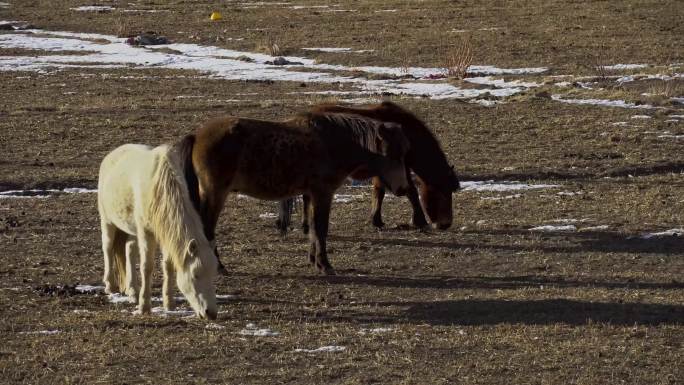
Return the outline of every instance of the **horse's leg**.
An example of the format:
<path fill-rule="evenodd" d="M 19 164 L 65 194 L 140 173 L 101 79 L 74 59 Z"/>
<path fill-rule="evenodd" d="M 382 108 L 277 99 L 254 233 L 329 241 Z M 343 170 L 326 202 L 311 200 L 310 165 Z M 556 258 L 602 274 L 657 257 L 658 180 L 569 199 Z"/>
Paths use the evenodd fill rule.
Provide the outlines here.
<path fill-rule="evenodd" d="M 310 198 L 308 195 L 304 194 L 302 197 L 303 204 L 302 205 L 302 231 L 304 234 L 308 234 L 309 230 L 310 224 L 309 225 L 311 215 L 310 210 Z"/>
<path fill-rule="evenodd" d="M 101 225 L 102 247 L 104 258 L 104 271 L 103 282 L 105 285 L 105 293 L 111 294 L 119 290 L 118 285 L 118 281 L 114 275 L 114 247 L 116 232 L 119 230 L 113 225 L 101 220 Z"/>
<path fill-rule="evenodd" d="M 152 234 L 146 231 L 138 224 L 138 233 L 137 240 L 140 258 L 141 286 L 139 297 L 138 309 L 141 314 L 149 314 L 151 310 L 151 284 L 156 248 L 156 242 Z"/>
<path fill-rule="evenodd" d="M 412 206 L 413 212 L 412 221 L 412 225 L 418 228 L 423 229 L 429 226 L 424 214 L 422 206 L 420 202 L 419 195 L 411 176 L 410 170 L 406 167 L 406 172 L 407 180 L 409 181 L 408 185 L 407 196 Z"/>
<path fill-rule="evenodd" d="M 315 194 L 311 197 L 313 225 L 313 230 L 309 233 L 311 245 L 310 252 L 310 260 L 321 273 L 328 275 L 335 275 L 335 271 L 329 262 L 327 256 L 326 240 L 328 229 L 332 197 L 330 192 L 325 194 Z"/>
<path fill-rule="evenodd" d="M 378 228 L 382 228 L 384 226 L 384 222 L 382 220 L 382 204 L 386 191 L 384 186 L 378 177 L 373 177 L 372 180 L 373 187 L 372 194 L 372 198 L 371 221 L 372 225 Z"/>
<path fill-rule="evenodd" d="M 175 301 L 172 293 L 174 286 L 173 282 L 175 274 L 175 270 L 171 259 L 168 255 L 164 254 L 162 263 L 163 265 L 163 284 L 162 289 L 163 305 L 165 310 L 169 311 L 175 309 Z"/>
<path fill-rule="evenodd" d="M 201 191 L 200 198 L 200 212 L 206 236 L 214 250 L 218 264 L 217 270 L 220 275 L 229 275 L 225 267 L 220 260 L 216 244 L 215 230 L 217 226 L 218 220 L 227 196 L 228 195 L 214 189 L 210 189 L 209 191 Z"/>
<path fill-rule="evenodd" d="M 138 248 L 136 241 L 134 237 L 129 237 L 125 244 L 126 262 L 126 285 L 125 292 L 133 303 L 137 303 L 137 297 L 140 287 L 140 283 L 136 273 L 136 265 L 139 261 Z"/>

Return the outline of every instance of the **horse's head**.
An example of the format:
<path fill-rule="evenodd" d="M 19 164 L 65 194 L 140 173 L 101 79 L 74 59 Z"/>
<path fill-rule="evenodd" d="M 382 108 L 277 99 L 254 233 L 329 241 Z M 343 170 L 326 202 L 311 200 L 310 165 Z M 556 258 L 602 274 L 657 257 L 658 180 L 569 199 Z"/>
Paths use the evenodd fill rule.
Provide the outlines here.
<path fill-rule="evenodd" d="M 176 279 L 178 287 L 185 297 L 197 315 L 201 318 L 215 319 L 217 315 L 217 307 L 215 290 L 213 282 L 217 272 L 217 258 L 215 255 L 210 243 L 202 236 L 200 240 L 193 238 L 187 244 L 185 248 L 184 255 L 180 262 L 181 266 L 176 266 Z"/>
<path fill-rule="evenodd" d="M 428 184 L 419 178 L 419 193 L 423 207 L 433 226 L 441 230 L 447 230 L 451 225 L 453 220 L 452 197 L 452 193 L 460 189 L 460 182 L 454 171 L 452 166 L 449 171 L 438 184 Z"/>
<path fill-rule="evenodd" d="M 405 195 L 409 187 L 404 159 L 409 147 L 409 142 L 403 133 L 400 125 L 395 123 L 379 122 L 378 133 L 379 151 L 385 157 L 387 161 L 381 171 L 380 178 L 387 187 L 396 195 Z"/>

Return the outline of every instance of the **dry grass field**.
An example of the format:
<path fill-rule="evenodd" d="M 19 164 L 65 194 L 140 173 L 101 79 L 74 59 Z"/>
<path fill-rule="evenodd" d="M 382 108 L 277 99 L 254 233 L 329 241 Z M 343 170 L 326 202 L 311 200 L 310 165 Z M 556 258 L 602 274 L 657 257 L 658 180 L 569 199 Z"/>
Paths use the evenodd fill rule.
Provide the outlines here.
<path fill-rule="evenodd" d="M 35 29 L 0 32 L 0 384 L 185 383 L 282 384 L 684 384 L 684 56 L 684 9 L 679 1 L 291 1 L 90 1 L 6 0 L 0 3 L 0 20 L 29 22 Z M 350 196 L 333 204 L 328 252 L 339 276 L 322 278 L 307 264 L 307 239 L 298 228 L 281 238 L 273 226 L 276 203 L 231 195 L 219 223 L 218 248 L 230 275 L 217 278 L 217 293 L 223 294 L 216 322 L 173 314 L 133 315 L 133 304 L 113 303 L 102 292 L 77 290 L 76 285 L 101 285 L 102 257 L 95 193 L 64 193 L 65 188 L 96 188 L 98 166 L 104 155 L 122 143 L 171 143 L 211 118 L 227 114 L 277 120 L 321 102 L 373 103 L 386 98 L 412 110 L 431 127 L 466 187 L 453 195 L 454 223 L 448 231 L 420 231 L 409 226 L 411 211 L 407 199 L 388 196 L 384 213 L 386 228 L 378 232 L 368 223 L 371 188 L 346 186 L 338 192 Z M 473 51 L 472 70 L 465 79 L 433 79 L 465 41 Z M 152 30 L 178 44 L 162 48 L 126 47 L 113 39 Z M 279 55 L 312 60 L 300 66 L 267 66 L 257 55 L 276 50 Z M 55 189 L 47 196 L 14 197 L 6 190 Z M 539 71 L 475 72 L 479 65 L 500 69 L 545 68 Z M 157 271 L 153 295 L 160 295 L 161 271 Z M 213 10 L 223 13 L 220 22 L 208 20 Z M 344 52 L 303 48 L 350 48 Z M 225 68 L 242 62 L 240 72 Z M 304 351 L 329 346 L 333 351 Z M 77 10 L 92 5 L 109 8 Z"/>

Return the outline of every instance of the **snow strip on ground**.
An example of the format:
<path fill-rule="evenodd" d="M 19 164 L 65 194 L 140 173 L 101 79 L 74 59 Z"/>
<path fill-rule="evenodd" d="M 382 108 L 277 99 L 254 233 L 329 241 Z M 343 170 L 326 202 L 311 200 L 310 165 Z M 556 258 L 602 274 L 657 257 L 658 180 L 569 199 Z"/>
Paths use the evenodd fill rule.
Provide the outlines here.
<path fill-rule="evenodd" d="M 110 6 L 78 6 L 80 7 L 70 8 L 72 10 L 83 12 L 102 12 L 111 11 L 115 10 L 115 8 Z"/>
<path fill-rule="evenodd" d="M 554 232 L 554 231 L 563 232 L 576 231 L 577 229 L 575 225 L 561 225 L 557 226 L 551 225 L 542 225 L 544 226 L 539 226 L 528 229 L 531 231 L 535 231 Z"/>
<path fill-rule="evenodd" d="M 52 194 L 68 193 L 66 194 L 89 193 L 96 193 L 98 189 L 76 188 L 65 188 L 61 190 L 55 189 L 40 189 L 18 190 L 9 190 L 0 192 L 0 198 L 44 198 L 54 195 Z"/>
<path fill-rule="evenodd" d="M 506 97 L 522 91 L 529 84 L 520 82 L 496 82 L 497 86 L 491 89 L 462 89 L 450 84 L 446 80 L 423 82 L 401 79 L 369 80 L 363 77 L 342 76 L 335 73 L 341 71 L 360 71 L 369 74 L 383 74 L 401 76 L 410 75 L 416 78 L 424 78 L 444 71 L 439 68 L 410 68 L 406 70 L 399 68 L 370 66 L 360 67 L 349 67 L 340 65 L 318 64 L 312 59 L 301 57 L 284 57 L 287 61 L 298 64 L 279 66 L 270 64 L 275 58 L 269 55 L 184 43 L 137 47 L 126 44 L 125 39 L 107 35 L 36 30 L 29 30 L 0 35 L 0 47 L 54 51 L 82 51 L 83 55 L 7 56 L 0 58 L 0 70 L 45 72 L 65 68 L 115 68 L 119 67 L 180 69 L 201 71 L 209 76 L 232 80 L 263 80 L 332 83 L 347 83 L 374 94 L 385 93 L 402 94 L 410 96 L 426 96 L 434 99 L 457 98 L 471 98 L 486 94 L 498 97 Z M 489 66 L 470 66 L 469 74 L 499 75 L 506 74 L 524 74 L 545 72 L 548 68 L 527 68 L 505 69 Z M 309 72 L 297 72 L 296 68 L 306 68 Z M 243 57 L 250 58 L 251 62 L 237 59 Z M 492 80 L 483 80 L 486 84 Z"/>
<path fill-rule="evenodd" d="M 648 233 L 641 236 L 642 239 L 648 239 L 664 237 L 677 236 L 679 237 L 684 236 L 684 228 L 676 228 L 672 229 L 660 232 Z"/>
<path fill-rule="evenodd" d="M 572 104 L 587 105 L 593 105 L 609 107 L 631 108 L 636 109 L 658 109 L 662 107 L 655 107 L 651 105 L 637 105 L 633 103 L 629 103 L 622 100 L 593 99 L 565 99 L 560 95 L 552 95 L 552 99 L 560 102 Z"/>
<path fill-rule="evenodd" d="M 462 191 L 514 191 L 518 190 L 541 189 L 555 188 L 560 187 L 559 185 L 543 184 L 531 184 L 516 182 L 506 182 L 484 181 L 464 181 L 460 183 Z"/>
<path fill-rule="evenodd" d="M 646 68 L 650 66 L 647 64 L 614 64 L 616 65 L 602 66 L 598 67 L 601 68 L 608 70 L 616 70 L 637 69 Z"/>
<path fill-rule="evenodd" d="M 346 347 L 342 346 L 331 345 L 329 346 L 324 346 L 314 349 L 306 349 L 300 348 L 294 349 L 294 352 L 313 353 L 334 352 L 341 352 L 346 350 Z"/>
<path fill-rule="evenodd" d="M 38 334 L 49 335 L 53 335 L 61 333 L 61 331 L 59 330 L 44 330 L 40 331 L 33 331 L 21 332 L 18 334 Z"/>
<path fill-rule="evenodd" d="M 278 336 L 281 334 L 280 333 L 269 328 L 258 328 L 254 323 L 248 323 L 245 328 L 241 330 L 238 334 L 242 335 L 251 336 L 259 336 L 263 337 Z"/>

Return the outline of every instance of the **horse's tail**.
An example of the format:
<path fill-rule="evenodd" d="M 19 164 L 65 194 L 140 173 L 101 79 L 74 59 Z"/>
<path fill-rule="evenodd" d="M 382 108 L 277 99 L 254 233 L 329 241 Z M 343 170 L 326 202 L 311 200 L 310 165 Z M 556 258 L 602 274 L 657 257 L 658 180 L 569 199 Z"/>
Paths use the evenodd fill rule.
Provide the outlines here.
<path fill-rule="evenodd" d="M 128 237 L 127 234 L 121 231 L 117 230 L 114 236 L 113 245 L 113 252 L 115 272 L 118 280 L 119 293 L 125 293 L 126 287 L 126 242 Z M 131 274 L 135 274 L 135 272 L 131 272 Z"/>
<path fill-rule="evenodd" d="M 191 134 L 184 137 L 175 146 L 177 149 L 183 170 L 184 177 L 192 203 L 199 214 L 200 212 L 200 208 L 199 185 L 198 178 L 193 165 L 192 158 L 192 154 L 195 141 L 195 136 Z"/>
<path fill-rule="evenodd" d="M 294 209 L 295 203 L 295 198 L 294 197 L 284 200 L 279 201 L 279 215 L 276 224 L 279 230 L 281 235 L 285 235 L 290 227 L 291 221 L 291 217 Z"/>

